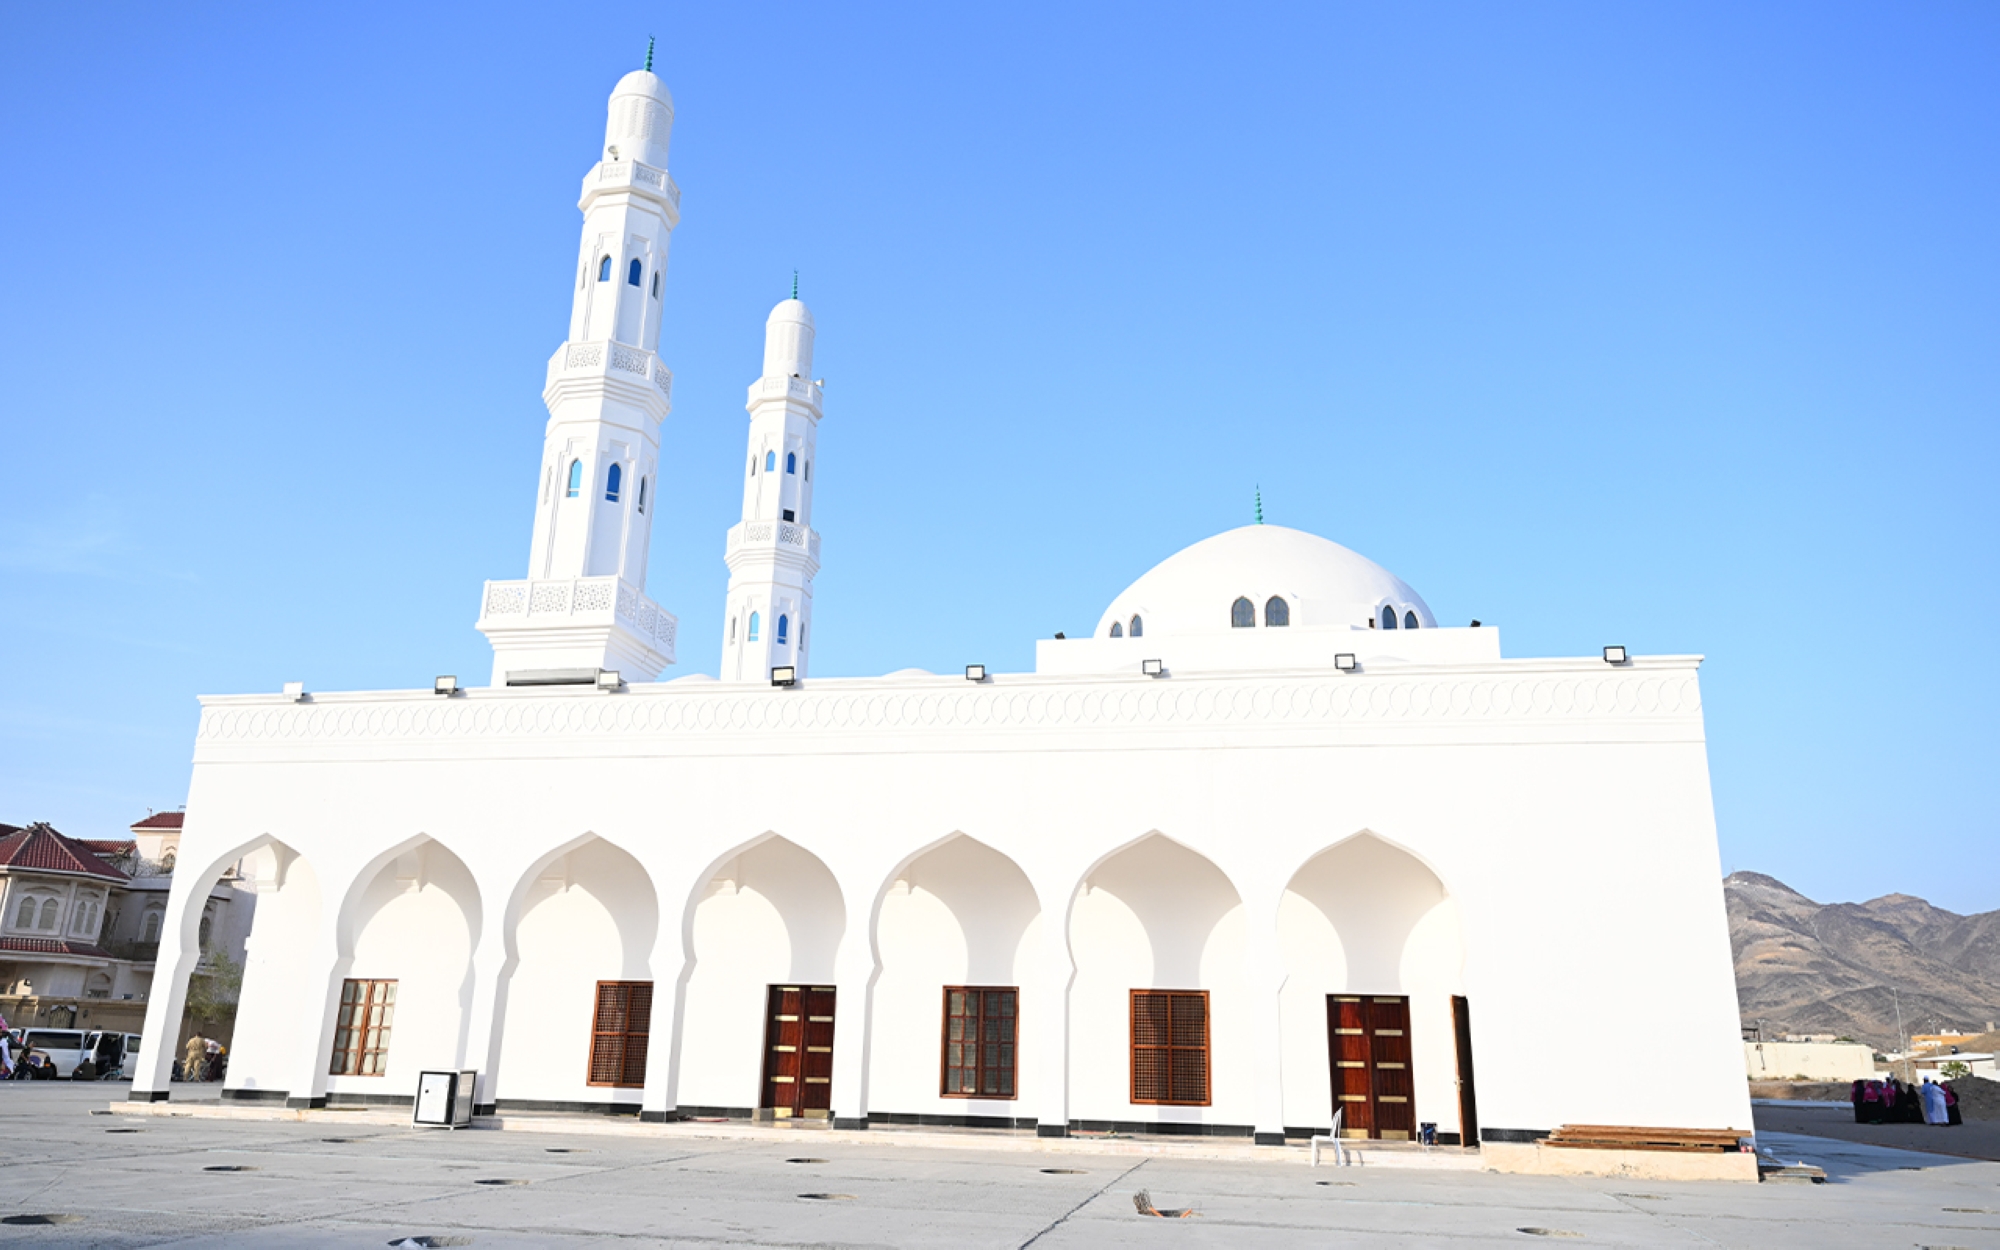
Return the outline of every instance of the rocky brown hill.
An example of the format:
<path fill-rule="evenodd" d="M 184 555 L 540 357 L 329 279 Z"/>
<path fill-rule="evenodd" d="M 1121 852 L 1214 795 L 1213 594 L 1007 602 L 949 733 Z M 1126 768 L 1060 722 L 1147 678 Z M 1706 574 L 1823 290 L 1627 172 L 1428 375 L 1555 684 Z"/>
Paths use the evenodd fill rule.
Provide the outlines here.
<path fill-rule="evenodd" d="M 1818 904 L 1767 875 L 1739 871 L 1724 880 L 1741 1015 L 1746 1028 L 1761 1022 L 1767 1033 L 1836 1033 L 1888 1050 L 1896 1045 L 1898 1002 L 1905 1032 L 1983 1031 L 2000 1018 L 2000 910 L 1963 917 L 1908 895 L 1892 894 L 1861 904 Z"/>

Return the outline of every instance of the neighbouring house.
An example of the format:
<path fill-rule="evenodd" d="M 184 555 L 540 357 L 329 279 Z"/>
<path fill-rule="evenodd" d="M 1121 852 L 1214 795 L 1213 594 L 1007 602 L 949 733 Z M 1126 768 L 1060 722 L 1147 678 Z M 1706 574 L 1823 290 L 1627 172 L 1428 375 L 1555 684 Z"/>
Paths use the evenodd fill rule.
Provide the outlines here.
<path fill-rule="evenodd" d="M 1873 1078 L 1876 1074 L 1875 1054 L 1870 1047 L 1858 1043 L 1745 1040 L 1744 1046 L 1747 1074 L 1751 1080 L 1842 1081 Z"/>
<path fill-rule="evenodd" d="M 68 837 L 42 821 L 22 827 L 0 825 L 0 1010 L 13 1025 L 142 1030 L 178 850 L 183 812 L 157 812 L 132 825 L 129 839 L 81 839 Z M 197 929 L 201 953 L 193 975 L 211 975 L 221 954 L 242 964 L 256 897 L 233 864 L 211 885 Z M 209 1031 L 227 1039 L 229 1022 L 210 1025 Z"/>

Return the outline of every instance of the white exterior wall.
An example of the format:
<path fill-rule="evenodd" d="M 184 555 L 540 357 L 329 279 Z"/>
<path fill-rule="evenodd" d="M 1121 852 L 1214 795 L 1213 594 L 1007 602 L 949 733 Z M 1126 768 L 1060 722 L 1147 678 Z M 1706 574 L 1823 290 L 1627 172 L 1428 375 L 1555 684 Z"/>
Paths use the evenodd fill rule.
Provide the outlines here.
<path fill-rule="evenodd" d="M 1744 1053 L 1747 1073 L 1750 1080 L 1780 1080 L 1845 1081 L 1876 1078 L 1876 1068 L 1872 1049 L 1865 1045 L 1837 1043 L 1744 1042 Z"/>
<path fill-rule="evenodd" d="M 1001 675 L 984 684 L 929 677 L 811 682 L 793 690 L 710 682 L 635 686 L 621 693 L 492 688 L 446 701 L 424 691 L 205 699 L 176 894 L 271 838 L 310 862 L 341 941 L 301 941 L 260 918 L 254 949 L 297 970 L 302 995 L 331 1002 L 340 975 L 404 977 L 389 1077 L 337 1079 L 334 1093 L 409 1094 L 417 1068 L 467 1064 L 490 1074 L 479 1101 L 559 1095 L 567 1056 L 548 1081 L 523 1071 L 506 1045 L 523 1025 L 494 1007 L 509 949 L 548 940 L 526 883 L 558 848 L 595 834 L 641 864 L 661 917 L 650 966 L 657 994 L 646 1107 L 756 1105 L 765 985 L 802 980 L 839 986 L 834 1113 L 1009 1114 L 936 1097 L 939 977 L 1012 975 L 1022 990 L 1021 1118 L 1192 1122 L 1266 1130 L 1327 1124 L 1323 994 L 1332 987 L 1411 994 L 1419 1117 L 1452 1132 L 1448 994 L 1471 999 L 1481 1125 L 1542 1131 L 1567 1122 L 1749 1128 L 1694 659 L 1659 657 L 1616 668 L 1591 659 L 1148 677 Z M 1214 1105 L 1204 1108 L 1135 1108 L 1127 1098 L 1125 996 L 1131 987 L 1211 990 Z M 275 1014 L 246 1003 L 231 1083 L 324 1095 L 331 1006 L 281 1040 Z M 579 1018 L 529 1021 L 542 1039 L 587 1030 L 581 987 L 604 972 L 577 947 L 539 957 L 538 991 Z M 1020 881 L 979 912 L 966 865 L 921 856 L 957 833 L 1010 862 L 1034 893 L 1036 918 L 1024 924 Z M 1629 1038 L 1626 1076 L 1617 1082 L 1577 1082 L 1550 1064 L 1576 1035 Z M 429 838 L 436 867 L 416 894 L 385 864 Z M 1304 868 L 1330 851 L 1356 873 L 1346 885 Z M 187 936 L 171 925 L 159 966 L 174 969 Z M 178 1012 L 179 990 L 154 996 L 153 1013 Z M 604 933 L 581 909 L 570 933 Z M 139 1097 L 168 1088 L 142 1073 Z M 495 1071 L 485 1038 L 504 1034 Z"/>

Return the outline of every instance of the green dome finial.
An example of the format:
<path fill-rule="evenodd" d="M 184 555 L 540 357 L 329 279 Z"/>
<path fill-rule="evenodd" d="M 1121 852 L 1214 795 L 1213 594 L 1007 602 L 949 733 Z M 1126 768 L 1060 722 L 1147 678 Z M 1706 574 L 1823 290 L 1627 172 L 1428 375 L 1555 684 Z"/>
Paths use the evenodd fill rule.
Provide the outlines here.
<path fill-rule="evenodd" d="M 645 71 L 651 72 L 653 68 L 654 52 L 654 48 L 655 42 L 654 37 L 649 35 L 647 52 L 645 62 L 643 67 Z"/>
<path fill-rule="evenodd" d="M 1261 499 L 1261 490 L 1260 486 L 1256 488 L 1255 499 L 1255 524 L 1261 525 L 1265 524 Z"/>
<path fill-rule="evenodd" d="M 795 301 L 798 299 L 798 271 L 795 267 L 793 277 L 791 299 Z"/>

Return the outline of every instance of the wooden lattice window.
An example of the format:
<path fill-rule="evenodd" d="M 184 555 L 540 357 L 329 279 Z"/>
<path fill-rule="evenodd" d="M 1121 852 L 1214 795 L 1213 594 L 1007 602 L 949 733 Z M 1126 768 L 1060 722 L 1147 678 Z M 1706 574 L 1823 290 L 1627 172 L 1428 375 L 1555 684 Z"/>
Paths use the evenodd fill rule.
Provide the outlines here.
<path fill-rule="evenodd" d="M 590 1085 L 643 1088 L 645 1081 L 653 990 L 651 981 L 599 981 L 597 985 L 588 1078 Z"/>
<path fill-rule="evenodd" d="M 343 983 L 329 1074 L 349 1076 L 379 1076 L 385 1073 L 397 992 L 397 982 L 393 980 L 346 979 Z"/>
<path fill-rule="evenodd" d="M 946 987 L 944 991 L 944 1025 L 942 1067 L 942 1095 L 949 1097 L 982 1097 L 1011 1099 L 1015 1097 L 1018 1029 L 1018 989 L 1011 987 Z"/>
<path fill-rule="evenodd" d="M 1131 990 L 1131 1102 L 1137 1104 L 1210 1105 L 1209 1023 L 1207 991 Z"/>

